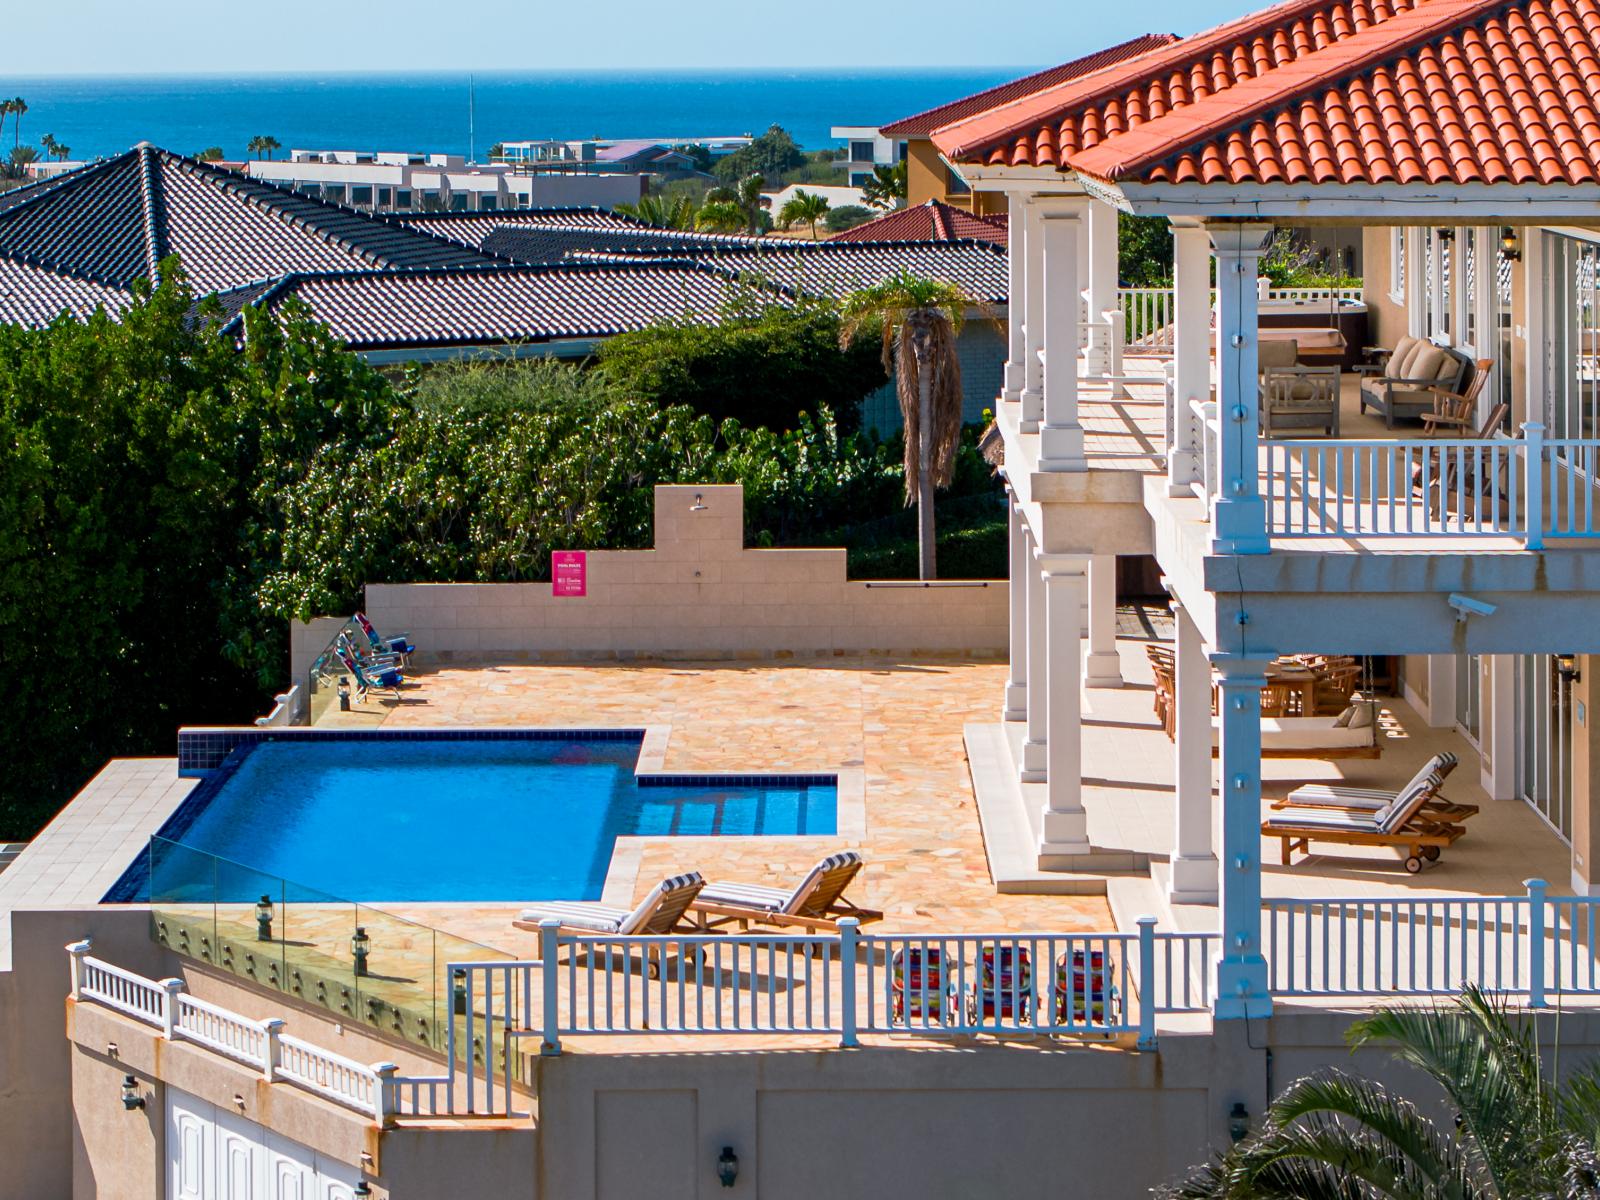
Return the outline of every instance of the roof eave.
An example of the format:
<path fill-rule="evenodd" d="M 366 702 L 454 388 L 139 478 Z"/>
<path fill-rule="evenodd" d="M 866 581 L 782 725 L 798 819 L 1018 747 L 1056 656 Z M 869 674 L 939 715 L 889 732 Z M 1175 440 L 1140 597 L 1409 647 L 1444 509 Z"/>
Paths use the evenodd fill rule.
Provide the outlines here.
<path fill-rule="evenodd" d="M 1493 224 L 1600 223 L 1600 182 L 1591 185 L 1463 184 L 1177 184 L 1126 179 L 1111 181 L 1080 174 L 1083 189 L 1131 214 L 1227 220 L 1251 219 L 1363 221 L 1380 224 Z"/>

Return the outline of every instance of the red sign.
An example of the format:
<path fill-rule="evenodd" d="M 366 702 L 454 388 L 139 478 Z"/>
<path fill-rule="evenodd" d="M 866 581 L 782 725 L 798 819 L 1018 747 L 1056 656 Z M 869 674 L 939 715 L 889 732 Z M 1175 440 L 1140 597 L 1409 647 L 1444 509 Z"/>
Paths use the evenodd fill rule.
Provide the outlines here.
<path fill-rule="evenodd" d="M 558 597 L 586 597 L 586 551 L 552 551 L 552 595 Z"/>

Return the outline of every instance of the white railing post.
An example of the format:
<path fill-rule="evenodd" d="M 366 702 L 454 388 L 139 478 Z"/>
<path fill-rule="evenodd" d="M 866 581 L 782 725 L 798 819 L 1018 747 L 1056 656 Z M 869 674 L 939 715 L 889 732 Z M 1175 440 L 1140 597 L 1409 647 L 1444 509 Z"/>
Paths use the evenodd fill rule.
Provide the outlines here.
<path fill-rule="evenodd" d="M 389 1126 L 398 1109 L 398 1099 L 395 1078 L 399 1068 L 397 1064 L 390 1062 L 372 1063 L 372 1069 L 376 1077 L 373 1095 L 373 1114 L 377 1123 L 381 1126 Z"/>
<path fill-rule="evenodd" d="M 170 1042 L 175 1038 L 178 1026 L 179 996 L 186 988 L 183 980 L 176 978 L 168 978 L 159 982 L 163 992 L 162 1003 L 162 1013 L 163 1037 Z"/>
<path fill-rule="evenodd" d="M 1536 422 L 1523 423 L 1525 456 L 1527 537 L 1525 545 L 1528 550 L 1541 550 L 1544 527 L 1544 503 L 1545 481 L 1544 456 L 1544 424 Z"/>
<path fill-rule="evenodd" d="M 263 1058 L 263 1076 L 267 1083 L 275 1082 L 281 1062 L 282 1048 L 280 1038 L 286 1023 L 282 1018 L 270 1018 L 260 1022 L 264 1035 Z"/>
<path fill-rule="evenodd" d="M 92 941 L 88 938 L 69 944 L 65 948 L 69 954 L 71 997 L 75 1000 L 81 1000 L 84 981 L 84 959 L 92 948 Z"/>
<path fill-rule="evenodd" d="M 1547 882 L 1536 878 L 1525 881 L 1528 896 L 1529 916 L 1529 1008 L 1546 1008 L 1545 987 L 1545 934 Z"/>
<path fill-rule="evenodd" d="M 1144 916 L 1137 919 L 1139 976 L 1138 984 L 1139 1006 L 1137 1048 L 1143 1050 L 1156 1049 L 1156 995 L 1155 941 L 1156 917 Z"/>
<path fill-rule="evenodd" d="M 852 917 L 841 918 L 839 925 L 840 947 L 841 1046 L 845 1048 L 858 1046 L 856 1003 L 856 970 L 858 959 L 859 935 L 859 919 Z"/>
<path fill-rule="evenodd" d="M 543 1035 L 540 1051 L 542 1055 L 552 1056 L 560 1054 L 559 1021 L 559 967 L 558 962 L 560 921 L 552 918 L 540 921 L 541 965 L 543 984 Z"/>

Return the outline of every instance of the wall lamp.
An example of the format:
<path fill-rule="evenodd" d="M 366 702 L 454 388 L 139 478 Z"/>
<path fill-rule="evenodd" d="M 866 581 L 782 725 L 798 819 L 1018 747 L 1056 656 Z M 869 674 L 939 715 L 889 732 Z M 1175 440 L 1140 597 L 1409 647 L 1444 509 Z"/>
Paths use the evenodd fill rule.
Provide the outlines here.
<path fill-rule="evenodd" d="M 1581 673 L 1576 656 L 1571 654 L 1556 655 L 1556 666 L 1557 672 L 1561 679 L 1569 685 L 1580 681 Z"/>
<path fill-rule="evenodd" d="M 708 507 L 703 501 L 703 495 L 697 492 L 694 497 L 694 501 L 690 509 L 691 512 L 697 512 L 706 511 Z"/>
<path fill-rule="evenodd" d="M 717 1175 L 722 1187 L 727 1188 L 733 1188 L 737 1179 L 739 1167 L 739 1160 L 731 1146 L 724 1146 L 716 1162 Z"/>
<path fill-rule="evenodd" d="M 1250 1115 L 1244 1104 L 1237 1101 L 1232 1106 L 1228 1115 L 1228 1129 L 1231 1140 L 1235 1143 L 1243 1141 L 1249 1134 Z"/>
<path fill-rule="evenodd" d="M 352 1195 L 360 1200 L 368 1200 L 373 1194 L 372 1188 L 368 1182 L 363 1179 L 353 1189 Z"/>
<path fill-rule="evenodd" d="M 1511 227 L 1504 227 L 1501 232 L 1500 243 L 1501 252 L 1508 261 L 1521 261 L 1522 253 L 1516 231 Z"/>
<path fill-rule="evenodd" d="M 146 1098 L 140 1094 L 136 1077 L 130 1073 L 123 1077 L 120 1091 L 121 1099 L 124 1109 L 130 1111 L 146 1108 Z"/>

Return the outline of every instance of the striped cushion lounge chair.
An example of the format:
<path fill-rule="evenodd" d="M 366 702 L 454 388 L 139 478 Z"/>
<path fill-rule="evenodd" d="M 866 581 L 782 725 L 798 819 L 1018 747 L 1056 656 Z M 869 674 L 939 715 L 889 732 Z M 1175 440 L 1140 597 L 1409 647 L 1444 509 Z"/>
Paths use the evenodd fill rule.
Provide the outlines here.
<path fill-rule="evenodd" d="M 1333 785 L 1306 785 L 1291 792 L 1286 799 L 1273 804 L 1274 810 L 1297 808 L 1341 809 L 1375 814 L 1389 809 L 1398 799 L 1436 774 L 1441 783 L 1458 765 L 1457 755 L 1447 752 L 1441 752 L 1431 757 L 1408 783 L 1395 793 L 1380 789 L 1353 788 Z M 1422 808 L 1426 815 L 1456 823 L 1477 814 L 1479 809 L 1477 805 L 1452 803 L 1439 795 L 1437 787 Z"/>
<path fill-rule="evenodd" d="M 751 925 L 794 926 L 811 931 L 837 931 L 840 918 L 855 917 L 862 925 L 883 919 L 881 912 L 860 908 L 844 898 L 843 894 L 863 867 L 863 859 L 856 851 L 842 851 L 820 860 L 792 891 L 752 884 L 716 883 L 707 885 L 689 907 L 702 930 L 735 923 L 745 929 Z"/>
<path fill-rule="evenodd" d="M 670 933 L 678 927 L 689 907 L 705 886 L 704 878 L 696 871 L 665 878 L 632 910 L 583 901 L 548 901 L 526 907 L 513 922 L 514 927 L 537 932 L 543 920 L 554 919 L 561 923 L 561 931 L 607 935 L 658 935 Z"/>
<path fill-rule="evenodd" d="M 1442 785 L 1441 777 L 1435 773 L 1419 783 L 1414 782 L 1387 807 L 1371 813 L 1322 807 L 1289 807 L 1275 810 L 1261 826 L 1262 835 L 1281 839 L 1283 865 L 1290 865 L 1294 849 L 1308 853 L 1310 841 L 1350 845 L 1386 846 L 1406 849 L 1405 868 L 1413 874 L 1421 870 L 1422 861 L 1437 859 L 1441 850 L 1461 837 L 1466 830 L 1423 811 Z"/>

